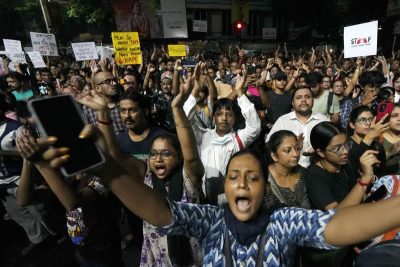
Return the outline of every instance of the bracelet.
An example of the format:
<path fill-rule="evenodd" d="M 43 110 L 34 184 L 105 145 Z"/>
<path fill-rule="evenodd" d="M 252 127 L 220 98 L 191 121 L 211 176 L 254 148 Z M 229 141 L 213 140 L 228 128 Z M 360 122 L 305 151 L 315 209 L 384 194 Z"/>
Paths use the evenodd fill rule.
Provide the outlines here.
<path fill-rule="evenodd" d="M 362 182 L 360 177 L 358 180 L 357 178 L 357 183 L 363 187 L 366 186 L 364 187 L 368 187 L 371 183 L 372 182 L 366 183 Z"/>
<path fill-rule="evenodd" d="M 110 121 L 104 121 L 97 119 L 96 120 L 99 124 L 110 125 L 112 124 L 112 120 Z"/>

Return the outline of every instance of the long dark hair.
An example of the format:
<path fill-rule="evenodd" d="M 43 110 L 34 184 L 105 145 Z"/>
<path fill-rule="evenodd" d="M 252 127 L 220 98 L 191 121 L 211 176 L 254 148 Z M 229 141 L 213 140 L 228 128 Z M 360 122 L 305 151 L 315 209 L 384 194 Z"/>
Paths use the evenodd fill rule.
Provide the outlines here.
<path fill-rule="evenodd" d="M 0 89 L 0 122 L 2 122 L 5 118 L 5 113 L 8 111 L 14 111 L 16 104 L 16 100 L 15 96 L 11 93 L 2 91 Z"/>
<path fill-rule="evenodd" d="M 268 165 L 269 165 L 275 162 L 274 161 L 271 156 L 271 152 L 276 154 L 278 149 L 282 143 L 284 138 L 289 137 L 293 137 L 297 139 L 296 135 L 291 131 L 287 130 L 280 130 L 272 134 L 266 146 L 267 161 Z"/>
<path fill-rule="evenodd" d="M 239 151 L 233 154 L 229 160 L 227 165 L 226 168 L 225 175 L 224 179 L 225 179 L 228 172 L 229 167 L 232 160 L 237 157 L 244 155 L 250 155 L 254 157 L 260 165 L 260 169 L 261 168 L 264 180 L 267 181 L 268 176 L 267 167 L 266 161 L 264 155 L 263 155 L 255 150 L 254 150 L 246 148 L 244 149 Z"/>
<path fill-rule="evenodd" d="M 333 138 L 339 134 L 342 134 L 343 132 L 331 122 L 322 122 L 318 124 L 311 130 L 310 137 L 310 141 L 313 148 L 316 152 L 319 148 L 321 150 L 325 150 Z"/>

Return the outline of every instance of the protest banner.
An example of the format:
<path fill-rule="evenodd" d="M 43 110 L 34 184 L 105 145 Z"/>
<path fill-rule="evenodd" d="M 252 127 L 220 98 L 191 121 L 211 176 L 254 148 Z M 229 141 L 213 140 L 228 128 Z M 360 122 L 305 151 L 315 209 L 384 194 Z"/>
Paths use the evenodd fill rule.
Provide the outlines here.
<path fill-rule="evenodd" d="M 168 45 L 168 52 L 169 56 L 178 57 L 186 56 L 186 46 L 184 45 Z"/>
<path fill-rule="evenodd" d="M 112 40 L 115 52 L 115 60 L 117 65 L 141 64 L 142 60 L 141 53 L 139 37 L 137 32 L 112 32 Z"/>
<path fill-rule="evenodd" d="M 32 51 L 27 53 L 31 61 L 34 66 L 34 68 L 45 68 L 47 67 L 42 57 L 42 56 L 39 51 Z"/>
<path fill-rule="evenodd" d="M 5 47 L 5 51 L 9 51 L 18 52 L 24 51 L 22 49 L 21 41 L 17 40 L 5 39 L 3 39 L 4 47 Z"/>
<path fill-rule="evenodd" d="M 42 56 L 58 56 L 58 51 L 56 42 L 54 34 L 39 33 L 35 32 L 30 32 L 31 39 L 33 50 L 34 51 L 38 51 L 40 52 Z"/>
<path fill-rule="evenodd" d="M 373 21 L 367 23 L 359 24 L 347 27 L 344 28 L 344 57 L 347 58 L 365 56 L 376 55 L 377 53 L 378 24 L 378 21 Z"/>
<path fill-rule="evenodd" d="M 94 42 L 82 42 L 78 43 L 71 43 L 72 48 L 75 56 L 76 61 L 81 61 L 88 60 L 97 59 L 99 58 L 97 52 L 96 47 Z"/>

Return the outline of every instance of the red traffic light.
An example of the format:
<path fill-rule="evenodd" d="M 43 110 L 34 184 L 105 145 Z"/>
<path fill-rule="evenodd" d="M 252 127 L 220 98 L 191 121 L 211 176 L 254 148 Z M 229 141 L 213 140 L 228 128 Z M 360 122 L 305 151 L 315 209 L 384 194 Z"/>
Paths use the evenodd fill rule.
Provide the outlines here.
<path fill-rule="evenodd" d="M 243 22 L 239 21 L 236 21 L 235 24 L 235 28 L 240 31 L 240 29 L 241 31 L 244 25 Z"/>

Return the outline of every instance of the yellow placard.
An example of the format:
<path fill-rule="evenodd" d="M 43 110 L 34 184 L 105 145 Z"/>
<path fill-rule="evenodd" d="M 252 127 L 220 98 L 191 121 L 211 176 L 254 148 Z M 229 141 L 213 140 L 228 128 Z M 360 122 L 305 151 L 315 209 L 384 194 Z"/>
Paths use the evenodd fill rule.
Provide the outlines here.
<path fill-rule="evenodd" d="M 184 45 L 168 45 L 168 52 L 169 56 L 175 56 L 177 57 L 186 56 L 186 46 Z"/>
<path fill-rule="evenodd" d="M 139 37 L 138 32 L 112 32 L 112 40 L 115 53 L 115 61 L 118 65 L 122 65 L 141 64 L 142 60 Z"/>

